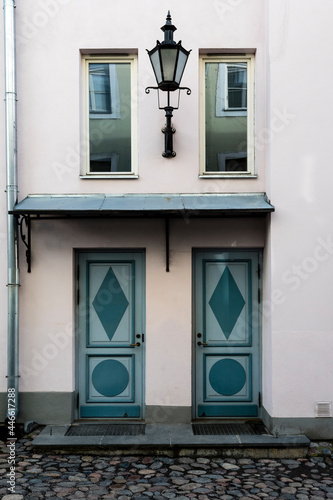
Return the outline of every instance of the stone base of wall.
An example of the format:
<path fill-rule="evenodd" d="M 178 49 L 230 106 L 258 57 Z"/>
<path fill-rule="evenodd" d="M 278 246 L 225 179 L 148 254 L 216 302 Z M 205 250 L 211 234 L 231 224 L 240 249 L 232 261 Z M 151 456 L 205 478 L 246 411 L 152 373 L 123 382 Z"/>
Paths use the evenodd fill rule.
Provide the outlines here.
<path fill-rule="evenodd" d="M 166 406 L 150 405 L 146 407 L 146 414 L 145 419 L 146 423 L 151 424 L 189 424 L 191 421 L 191 417 L 192 411 L 191 407 Z"/>
<path fill-rule="evenodd" d="M 263 407 L 263 420 L 268 430 L 273 434 L 277 434 L 278 436 L 303 434 L 312 440 L 333 440 L 333 418 L 291 418 L 271 417 L 267 411 Z"/>
<path fill-rule="evenodd" d="M 17 421 L 19 423 L 24 423 L 30 421 L 34 421 L 40 425 L 53 424 L 61 425 L 70 424 L 74 418 L 73 412 L 74 406 L 74 397 L 75 393 L 65 392 L 23 392 L 19 394 L 19 411 Z M 4 422 L 7 412 L 7 393 L 0 393 L 0 421 Z"/>

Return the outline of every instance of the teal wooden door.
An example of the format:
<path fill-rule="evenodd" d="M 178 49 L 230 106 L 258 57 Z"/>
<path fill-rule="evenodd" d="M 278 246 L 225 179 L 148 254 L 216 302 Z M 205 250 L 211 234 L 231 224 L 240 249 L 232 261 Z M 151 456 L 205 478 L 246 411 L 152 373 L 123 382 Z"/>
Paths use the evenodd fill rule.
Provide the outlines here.
<path fill-rule="evenodd" d="M 77 374 L 78 382 L 78 418 L 143 418 L 144 334 L 145 291 L 144 272 L 144 252 L 121 253 L 79 253 L 78 290 L 79 296 L 78 313 L 79 335 L 78 357 L 79 361 Z"/>
<path fill-rule="evenodd" d="M 195 403 L 194 414 L 195 418 L 240 417 L 259 417 L 261 368 L 260 343 L 260 254 L 255 251 L 223 251 L 201 252 L 194 253 L 195 309 Z"/>

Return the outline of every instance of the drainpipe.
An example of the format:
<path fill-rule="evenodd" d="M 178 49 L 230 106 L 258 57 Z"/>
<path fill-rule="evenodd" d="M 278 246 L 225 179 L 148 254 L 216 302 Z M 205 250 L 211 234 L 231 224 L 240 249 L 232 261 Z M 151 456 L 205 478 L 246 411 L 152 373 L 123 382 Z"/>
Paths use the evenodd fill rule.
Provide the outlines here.
<path fill-rule="evenodd" d="M 17 184 L 17 137 L 16 114 L 16 105 L 17 97 L 16 93 L 15 46 L 15 17 L 14 13 L 15 5 L 15 0 L 3 0 L 4 18 L 5 62 L 5 117 L 6 139 L 6 169 L 7 175 L 6 179 L 7 221 L 8 288 L 8 346 L 7 369 L 7 385 L 8 389 L 15 389 L 15 415 L 17 418 L 18 410 L 18 382 L 19 378 L 18 369 L 18 301 L 19 279 L 18 254 L 17 227 L 17 222 L 14 215 L 8 213 L 13 210 L 17 200 L 18 187 Z"/>

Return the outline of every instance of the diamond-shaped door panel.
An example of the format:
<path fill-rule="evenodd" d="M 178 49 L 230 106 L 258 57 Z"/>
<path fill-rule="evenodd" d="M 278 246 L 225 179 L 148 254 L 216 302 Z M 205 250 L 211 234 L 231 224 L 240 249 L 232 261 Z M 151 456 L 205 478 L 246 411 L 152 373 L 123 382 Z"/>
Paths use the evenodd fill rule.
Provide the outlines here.
<path fill-rule="evenodd" d="M 92 303 L 94 309 L 108 337 L 111 341 L 128 307 L 129 303 L 115 274 L 111 266 L 110 267 Z"/>
<path fill-rule="evenodd" d="M 225 268 L 209 301 L 209 304 L 226 338 L 229 339 L 230 336 L 245 305 L 245 301 L 228 267 Z"/>

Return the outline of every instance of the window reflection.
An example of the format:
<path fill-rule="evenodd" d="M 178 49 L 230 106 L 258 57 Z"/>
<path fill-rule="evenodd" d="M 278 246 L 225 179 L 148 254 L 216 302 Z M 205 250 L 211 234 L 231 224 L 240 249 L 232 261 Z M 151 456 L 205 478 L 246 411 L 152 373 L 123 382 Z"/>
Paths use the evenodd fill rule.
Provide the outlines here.
<path fill-rule="evenodd" d="M 205 69 L 205 133 L 206 155 L 206 172 L 243 172 L 247 170 L 247 63 L 225 62 L 207 62 Z"/>
<path fill-rule="evenodd" d="M 94 173 L 118 173 L 132 171 L 131 160 L 131 63 L 109 62 L 95 63 L 91 62 L 89 66 L 89 131 L 90 165 L 89 172 Z"/>
<path fill-rule="evenodd" d="M 90 113 L 106 113 L 111 114 L 111 92 L 110 83 L 109 64 L 90 64 L 89 71 L 89 109 Z"/>

